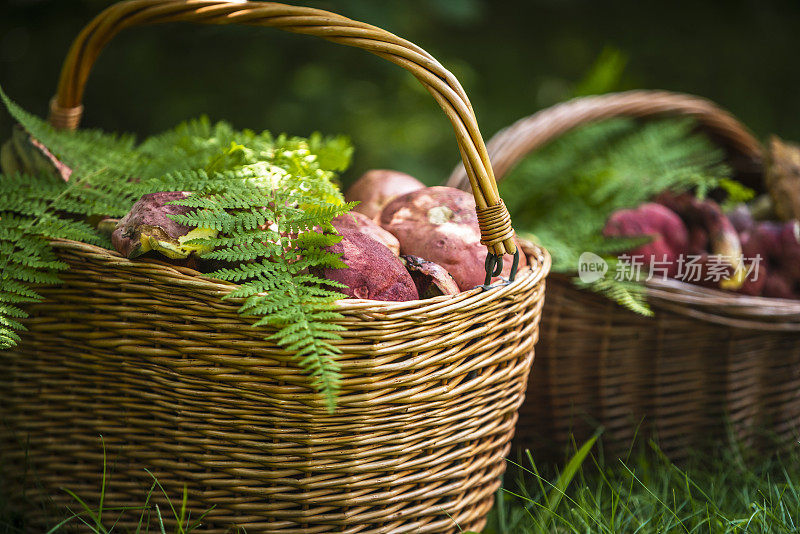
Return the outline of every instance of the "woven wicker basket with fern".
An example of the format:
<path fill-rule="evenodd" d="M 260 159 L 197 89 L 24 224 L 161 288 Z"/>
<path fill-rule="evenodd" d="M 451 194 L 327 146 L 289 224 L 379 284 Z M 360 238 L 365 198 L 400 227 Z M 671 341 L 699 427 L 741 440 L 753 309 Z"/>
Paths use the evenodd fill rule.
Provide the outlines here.
<path fill-rule="evenodd" d="M 25 331 L 18 346 L 0 353 L 0 488 L 10 504 L 23 510 L 30 524 L 52 524 L 68 505 L 78 506 L 64 488 L 96 506 L 105 480 L 103 504 L 107 510 L 141 505 L 155 477 L 168 494 L 179 500 L 185 486 L 194 518 L 206 511 L 204 532 L 226 532 L 238 526 L 252 533 L 447 533 L 481 529 L 500 481 L 533 358 L 549 256 L 540 247 L 527 248 L 531 268 L 521 269 L 513 282 L 424 301 L 387 302 L 353 299 L 337 302 L 339 338 L 334 340 L 340 376 L 336 410 L 331 413 L 313 378 L 298 366 L 291 351 L 271 341 L 238 312 L 244 298 L 227 298 L 239 286 L 206 277 L 191 269 L 148 260 L 130 260 L 106 249 L 77 241 L 52 240 L 59 259 L 67 264 L 59 285 L 38 289 L 44 300 L 26 307 Z M 484 243 L 496 259 L 516 251 L 509 218 L 498 195 L 489 161 L 470 103 L 456 79 L 423 49 L 380 29 L 319 10 L 260 2 L 133 0 L 112 5 L 87 26 L 70 49 L 51 109 L 52 125 L 74 130 L 80 120 L 82 91 L 91 67 L 101 50 L 122 28 L 168 22 L 270 26 L 364 49 L 409 70 L 429 90 L 451 120 L 474 190 Z M 141 510 L 122 512 L 116 528 L 135 530 Z M 155 494 L 152 503 L 166 504 Z"/>
<path fill-rule="evenodd" d="M 800 431 L 800 301 L 747 296 L 701 287 L 676 280 L 650 281 L 643 294 L 654 314 L 651 318 L 636 313 L 609 298 L 577 287 L 573 275 L 557 274 L 550 275 L 537 352 L 537 371 L 520 413 L 517 435 L 518 444 L 535 449 L 539 458 L 559 454 L 575 440 L 580 444 L 602 426 L 607 454 L 625 454 L 637 436 L 656 436 L 661 449 L 677 461 L 685 457 L 689 451 L 726 437 L 730 431 L 746 445 L 761 446 L 792 443 Z M 487 145 L 499 182 L 529 154 L 582 125 L 623 117 L 651 121 L 665 117 L 691 117 L 721 149 L 740 182 L 757 189 L 763 181 L 762 145 L 733 116 L 703 98 L 661 91 L 634 91 L 580 98 L 547 109 L 519 121 L 496 134 Z M 466 182 L 463 167 L 457 166 L 448 184 L 463 187 Z"/>

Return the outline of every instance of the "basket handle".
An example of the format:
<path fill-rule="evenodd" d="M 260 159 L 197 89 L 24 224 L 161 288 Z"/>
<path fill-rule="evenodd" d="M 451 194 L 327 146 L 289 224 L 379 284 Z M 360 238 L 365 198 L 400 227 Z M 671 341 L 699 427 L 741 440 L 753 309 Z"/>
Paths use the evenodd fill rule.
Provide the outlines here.
<path fill-rule="evenodd" d="M 86 26 L 73 43 L 64 62 L 56 94 L 50 105 L 50 123 L 57 128 L 76 129 L 84 109 L 81 104 L 84 88 L 91 69 L 101 50 L 118 33 L 127 27 L 172 22 L 191 22 L 205 24 L 238 24 L 275 27 L 289 32 L 312 35 L 337 43 L 366 50 L 406 69 L 424 85 L 443 109 L 453 126 L 464 166 L 474 195 L 483 243 L 495 260 L 500 261 L 503 254 L 514 254 L 516 250 L 509 213 L 499 196 L 491 164 L 469 99 L 455 76 L 423 49 L 382 29 L 332 13 L 316 9 L 269 2 L 210 0 L 127 0 L 108 7 Z"/>
<path fill-rule="evenodd" d="M 707 99 L 687 94 L 648 90 L 636 90 L 597 96 L 577 98 L 543 110 L 522 119 L 495 134 L 487 145 L 498 183 L 523 159 L 530 153 L 550 141 L 579 126 L 592 122 L 622 116 L 640 118 L 659 116 L 683 116 L 692 117 L 711 132 L 722 138 L 734 149 L 750 160 L 758 162 L 762 157 L 761 145 L 751 132 L 732 115 Z M 458 164 L 447 181 L 448 186 L 464 189 L 468 182 L 464 166 Z"/>

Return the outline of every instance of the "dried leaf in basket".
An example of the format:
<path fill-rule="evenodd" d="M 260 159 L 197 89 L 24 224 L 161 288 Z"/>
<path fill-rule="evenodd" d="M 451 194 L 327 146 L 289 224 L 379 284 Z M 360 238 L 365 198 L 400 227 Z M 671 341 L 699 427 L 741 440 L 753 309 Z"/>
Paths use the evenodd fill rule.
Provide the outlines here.
<path fill-rule="evenodd" d="M 794 219 L 800 219 L 800 145 L 783 141 L 776 136 L 771 136 L 769 144 L 765 176 L 766 186 L 773 202 L 775 212 L 779 219 L 786 221 Z"/>
<path fill-rule="evenodd" d="M 0 148 L 0 170 L 7 175 L 20 174 L 37 175 L 42 174 L 57 177 L 67 182 L 72 172 L 70 168 L 59 160 L 40 142 L 24 130 L 18 123 L 12 130 L 12 136 Z"/>

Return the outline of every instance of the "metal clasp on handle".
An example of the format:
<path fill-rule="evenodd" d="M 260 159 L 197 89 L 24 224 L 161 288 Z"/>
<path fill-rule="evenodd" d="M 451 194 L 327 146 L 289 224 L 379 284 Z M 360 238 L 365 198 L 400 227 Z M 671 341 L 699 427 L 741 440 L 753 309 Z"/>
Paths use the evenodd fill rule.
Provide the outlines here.
<path fill-rule="evenodd" d="M 489 252 L 486 257 L 485 264 L 486 277 L 483 285 L 478 286 L 485 290 L 501 285 L 505 285 L 514 281 L 517 273 L 519 262 L 519 246 L 513 256 L 513 261 L 511 271 L 508 280 L 503 280 L 493 285 L 490 283 L 492 278 L 501 275 L 503 268 L 503 255 L 496 255 Z"/>

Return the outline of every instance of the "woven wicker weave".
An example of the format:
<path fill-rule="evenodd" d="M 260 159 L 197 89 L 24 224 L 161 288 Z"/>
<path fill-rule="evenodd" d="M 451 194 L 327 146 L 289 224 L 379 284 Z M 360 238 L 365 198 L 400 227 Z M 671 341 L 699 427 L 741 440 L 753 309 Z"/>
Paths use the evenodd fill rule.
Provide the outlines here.
<path fill-rule="evenodd" d="M 105 452 L 110 475 L 105 507 L 140 506 L 152 481 L 145 468 L 149 469 L 177 501 L 185 484 L 194 518 L 211 507 L 203 532 L 226 532 L 235 525 L 251 533 L 448 533 L 481 528 L 497 489 L 530 370 L 550 257 L 535 246 L 526 250 L 532 268 L 521 270 L 513 283 L 422 301 L 393 303 L 351 299 L 338 302 L 346 330 L 340 343 L 343 378 L 337 411 L 332 415 L 289 354 L 264 341 L 264 334 L 236 312 L 240 303 L 219 299 L 236 287 L 158 261 L 131 261 L 109 251 L 81 243 L 60 240 L 53 245 L 70 267 L 61 286 L 41 289 L 45 301 L 29 307 L 28 331 L 18 349 L 0 354 L 0 491 L 35 524 L 49 524 L 72 500 L 61 488 L 69 489 L 97 507 Z M 495 253 L 513 252 L 491 169 L 469 101 L 452 75 L 421 49 L 380 29 L 317 10 L 266 3 L 237 3 L 214 1 L 139 0 L 114 5 L 89 24 L 70 50 L 50 118 L 58 127 L 77 127 L 82 89 L 98 51 L 120 29 L 137 24 L 176 21 L 269 25 L 366 49 L 408 68 L 430 90 L 451 120 L 474 186 L 478 211 L 502 216 L 486 217 L 485 242 Z M 123 513 L 117 528 L 135 528 L 140 511 Z M 50 499 L 52 506 L 38 510 L 40 498 Z"/>
<path fill-rule="evenodd" d="M 738 295 L 671 280 L 650 282 L 647 297 L 657 315 L 652 318 L 639 316 L 603 297 L 577 289 L 566 275 L 550 276 L 537 353 L 537 371 L 520 412 L 517 436 L 519 445 L 533 448 L 538 458 L 557 457 L 573 440 L 584 441 L 600 426 L 604 427 L 605 451 L 611 455 L 622 453 L 632 445 L 637 434 L 655 434 L 663 451 L 678 461 L 692 448 L 699 448 L 731 431 L 744 443 L 757 447 L 775 442 L 790 443 L 800 431 L 800 302 Z M 740 174 L 761 179 L 762 149 L 755 137 L 732 116 L 704 98 L 660 91 L 632 91 L 622 93 L 575 99 L 524 118 L 495 135 L 487 146 L 499 181 L 526 155 L 563 133 L 589 122 L 620 116 L 646 118 L 664 116 L 691 116 L 728 151 L 729 159 Z M 464 171 L 459 165 L 449 179 L 449 185 L 464 186 Z"/>

